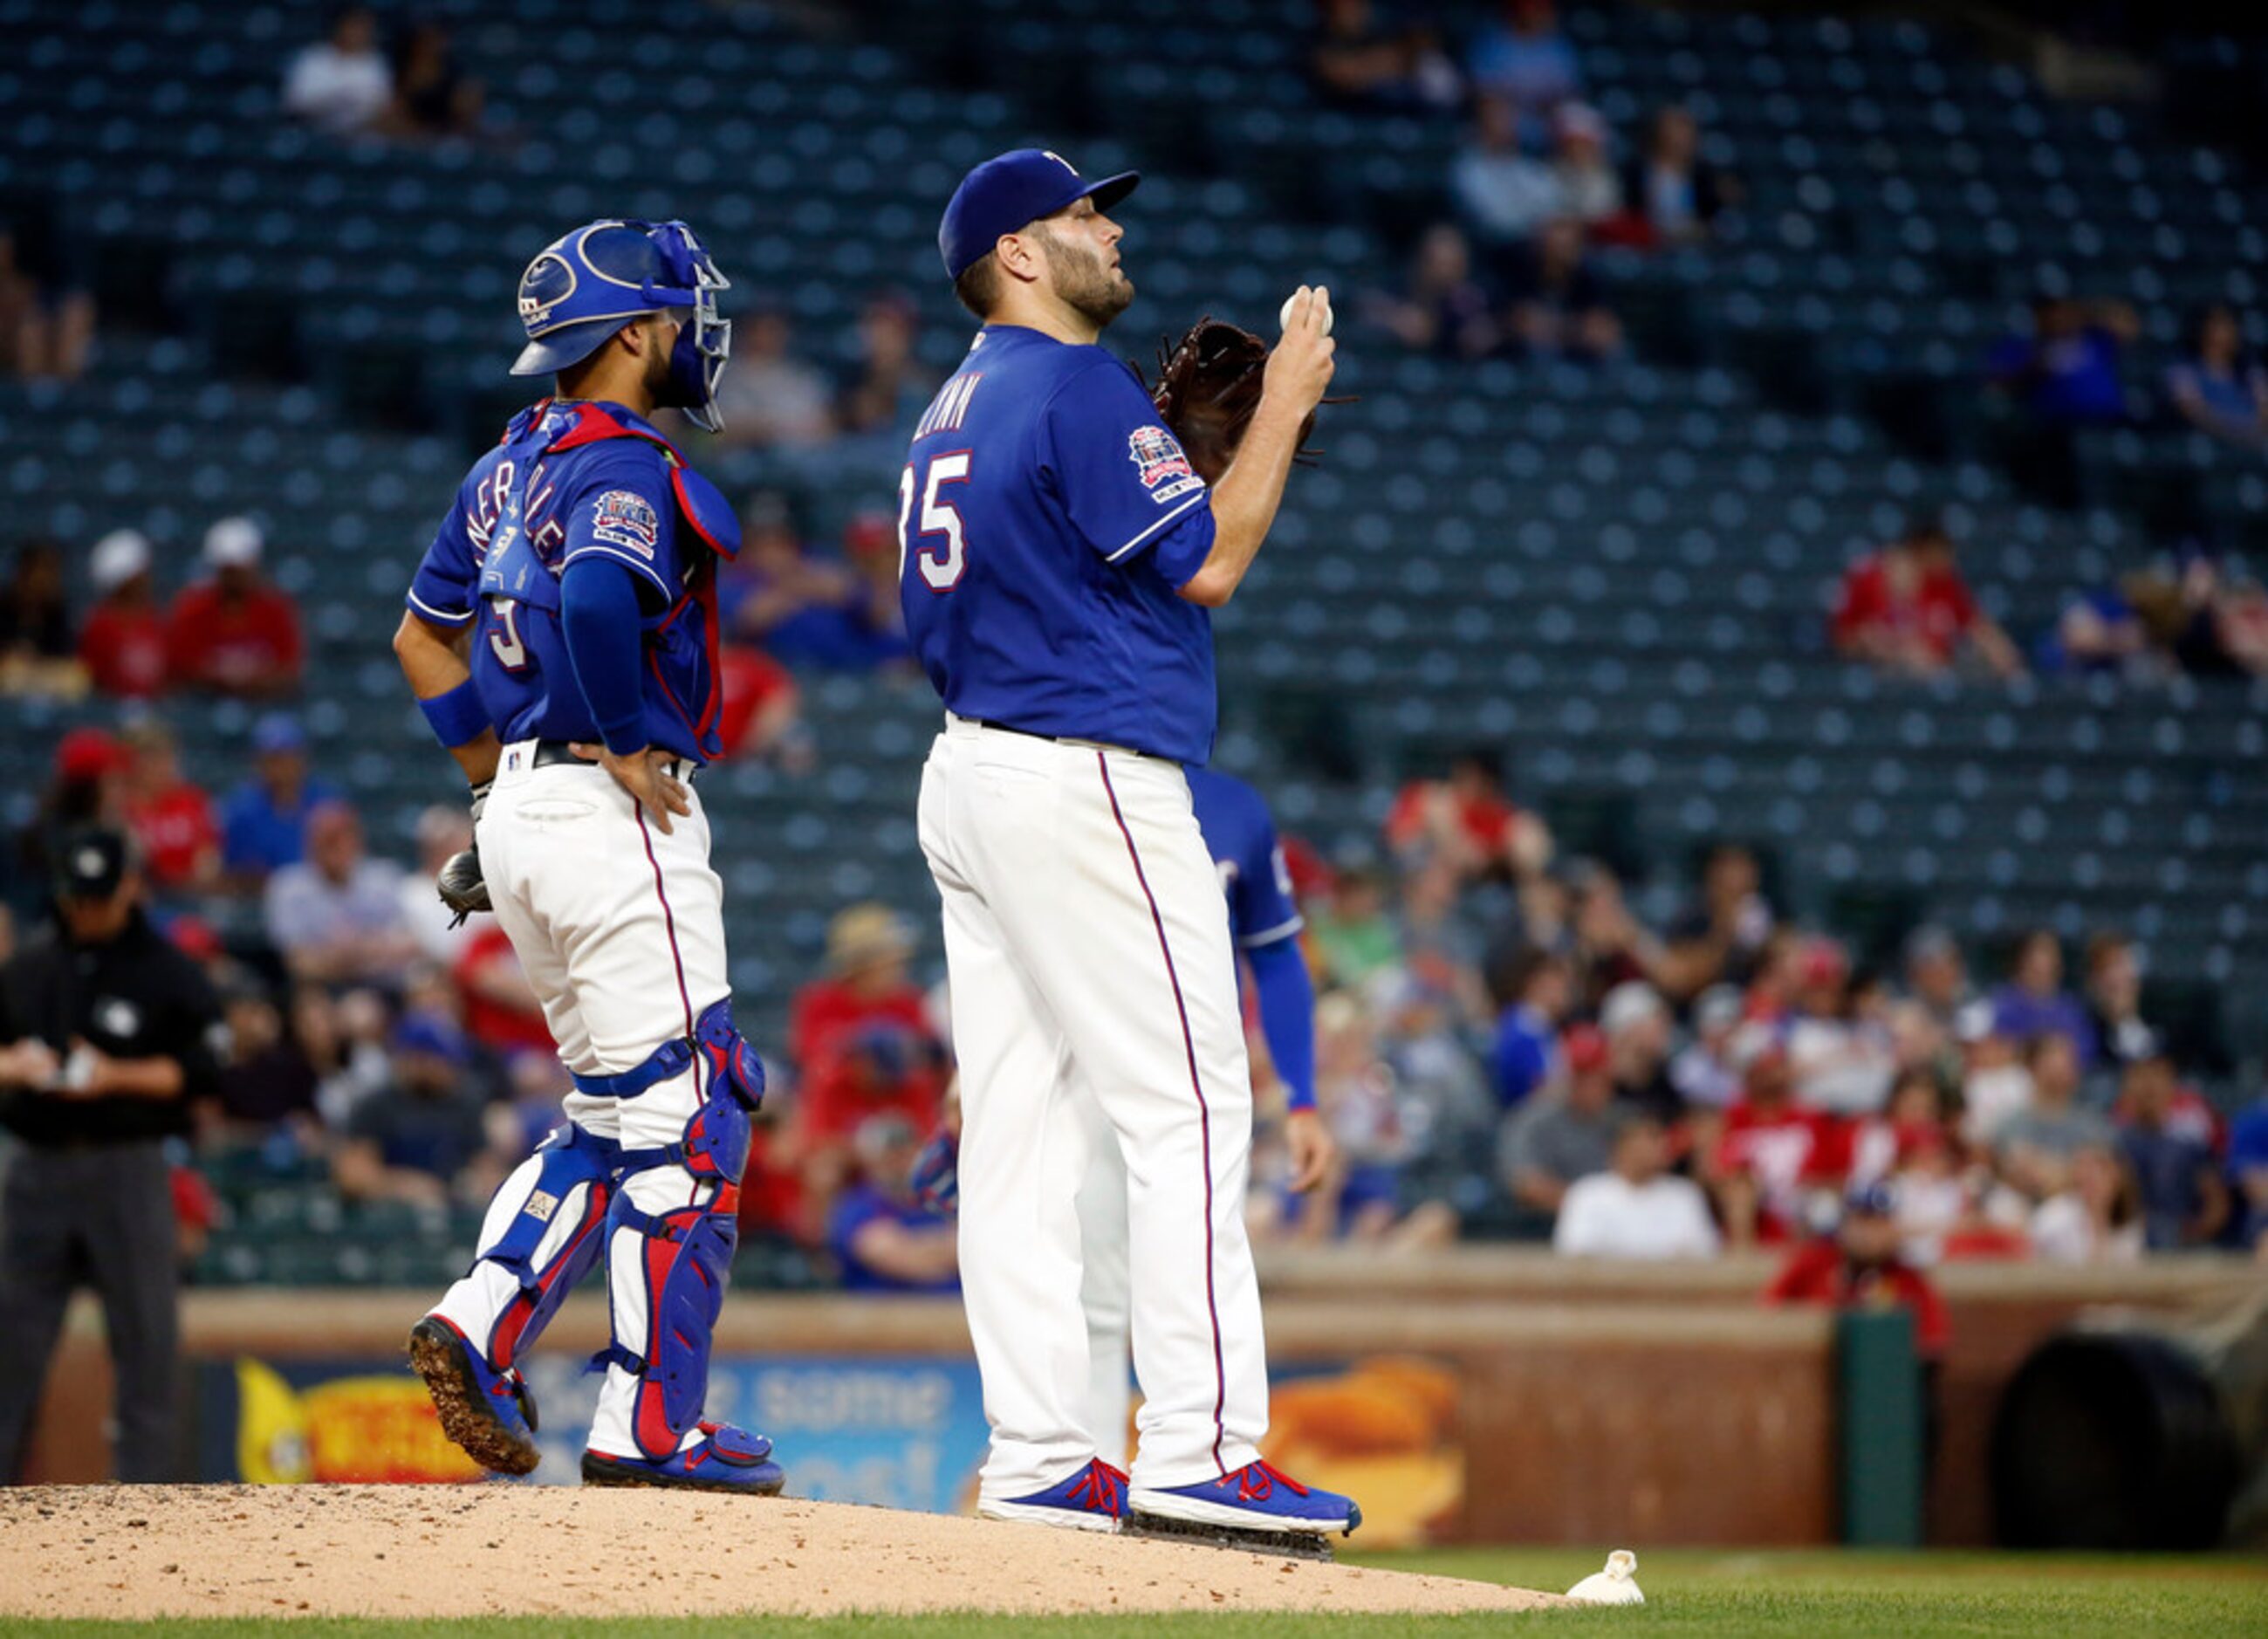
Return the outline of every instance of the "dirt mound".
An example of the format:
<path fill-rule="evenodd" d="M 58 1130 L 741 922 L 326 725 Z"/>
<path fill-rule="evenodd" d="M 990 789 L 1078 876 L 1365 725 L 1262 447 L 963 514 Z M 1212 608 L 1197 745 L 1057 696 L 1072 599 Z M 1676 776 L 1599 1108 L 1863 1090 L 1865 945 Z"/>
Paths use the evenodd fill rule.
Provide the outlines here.
<path fill-rule="evenodd" d="M 1024 1614 L 1224 1609 L 1430 1613 L 1529 1609 L 1559 1602 L 1549 1596 L 1474 1583 L 961 1518 L 802 1501 L 488 1484 L 458 1488 L 397 1486 L 34 1488 L 0 1491 L 0 1615 L 27 1617 L 635 1615 L 977 1610 Z"/>

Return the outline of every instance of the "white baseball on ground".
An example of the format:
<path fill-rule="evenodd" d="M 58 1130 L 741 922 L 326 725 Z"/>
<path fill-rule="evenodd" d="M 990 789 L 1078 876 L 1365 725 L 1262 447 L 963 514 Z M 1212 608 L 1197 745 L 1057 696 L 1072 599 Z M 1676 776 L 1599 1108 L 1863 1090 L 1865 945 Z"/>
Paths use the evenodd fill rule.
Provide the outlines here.
<path fill-rule="evenodd" d="M 1316 298 L 1321 303 L 1322 310 L 1321 335 L 1327 336 L 1330 335 L 1333 324 L 1333 315 L 1327 287 L 1318 286 L 1314 288 Z M 1287 298 L 1279 313 L 1279 332 L 1288 328 L 1297 292 L 1292 296 Z"/>

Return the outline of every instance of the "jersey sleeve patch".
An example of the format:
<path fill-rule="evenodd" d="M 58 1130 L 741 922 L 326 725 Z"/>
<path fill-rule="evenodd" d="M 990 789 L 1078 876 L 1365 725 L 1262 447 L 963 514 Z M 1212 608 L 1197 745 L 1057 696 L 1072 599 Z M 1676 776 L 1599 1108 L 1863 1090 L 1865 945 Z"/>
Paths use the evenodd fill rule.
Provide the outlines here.
<path fill-rule="evenodd" d="M 1136 467 L 1141 483 L 1154 502 L 1161 506 L 1203 485 L 1174 436 L 1161 425 L 1152 424 L 1135 428 L 1129 435 L 1129 458 Z"/>
<path fill-rule="evenodd" d="M 592 503 L 591 532 L 593 539 L 633 553 L 650 564 L 655 560 L 660 527 L 657 511 L 644 497 L 628 490 L 613 490 L 602 493 Z"/>

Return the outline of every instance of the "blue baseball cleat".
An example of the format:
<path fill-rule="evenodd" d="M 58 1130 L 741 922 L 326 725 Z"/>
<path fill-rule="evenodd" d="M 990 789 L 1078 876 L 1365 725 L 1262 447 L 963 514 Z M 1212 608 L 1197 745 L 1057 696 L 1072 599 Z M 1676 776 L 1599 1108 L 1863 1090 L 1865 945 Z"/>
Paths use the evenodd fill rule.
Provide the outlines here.
<path fill-rule="evenodd" d="M 497 1371 L 453 1324 L 438 1315 L 428 1315 L 414 1327 L 408 1342 L 412 1366 L 421 1377 L 436 1407 L 445 1436 L 485 1468 L 507 1474 L 524 1475 L 536 1468 L 541 1456 L 534 1438 L 538 1417 L 533 1394 L 517 1370 Z"/>
<path fill-rule="evenodd" d="M 784 1484 L 784 1470 L 769 1460 L 772 1447 L 770 1439 L 732 1426 L 704 1421 L 697 1425 L 703 1437 L 662 1461 L 618 1457 L 585 1450 L 580 1470 L 585 1483 L 596 1486 L 630 1486 L 723 1492 L 766 1496 L 778 1495 Z"/>
<path fill-rule="evenodd" d="M 979 1502 L 979 1517 L 1088 1531 L 1108 1532 L 1116 1530 L 1126 1511 L 1129 1486 L 1128 1474 L 1097 1458 L 1056 1485 L 1018 1499 Z"/>
<path fill-rule="evenodd" d="M 1256 1532 L 1270 1538 L 1290 1533 L 1311 1536 L 1350 1533 L 1360 1525 L 1360 1509 L 1349 1496 L 1300 1484 L 1261 1458 L 1220 1478 L 1176 1488 L 1134 1489 L 1129 1498 L 1130 1518 L 1145 1525 L 1164 1521 L 1184 1526 L 1209 1526 L 1238 1532 Z"/>

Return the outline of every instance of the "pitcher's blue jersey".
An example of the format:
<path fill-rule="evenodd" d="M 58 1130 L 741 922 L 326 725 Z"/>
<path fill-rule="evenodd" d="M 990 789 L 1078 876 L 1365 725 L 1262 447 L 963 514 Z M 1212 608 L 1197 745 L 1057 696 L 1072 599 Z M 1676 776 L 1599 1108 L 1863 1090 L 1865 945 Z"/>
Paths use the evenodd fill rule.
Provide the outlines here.
<path fill-rule="evenodd" d="M 1241 948 L 1251 949 L 1290 937 L 1300 931 L 1304 921 L 1293 901 L 1289 871 L 1267 805 L 1257 791 L 1239 779 L 1208 769 L 1193 766 L 1186 770 L 1194 810 L 1227 897 L 1233 938 Z"/>
<path fill-rule="evenodd" d="M 601 739 L 567 655 L 560 616 L 559 578 L 570 563 L 595 555 L 625 565 L 640 583 L 646 727 L 650 743 L 700 761 L 717 755 L 710 587 L 713 574 L 704 540 L 681 516 L 674 458 L 649 424 L 621 406 L 547 402 L 516 417 L 500 444 L 473 465 L 416 572 L 406 600 L 412 611 L 438 626 L 474 628 L 470 661 L 478 695 L 502 741 L 541 740 L 596 743 Z"/>
<path fill-rule="evenodd" d="M 1068 345 L 1026 327 L 987 326 L 927 410 L 913 439 L 901 493 L 901 590 L 909 640 L 949 711 L 961 716 L 1052 736 L 1101 741 L 1196 764 L 1210 757 L 1217 708 L 1209 613 L 1177 594 L 1202 566 L 1215 539 L 1209 493 L 1128 366 L 1101 347 Z"/>

